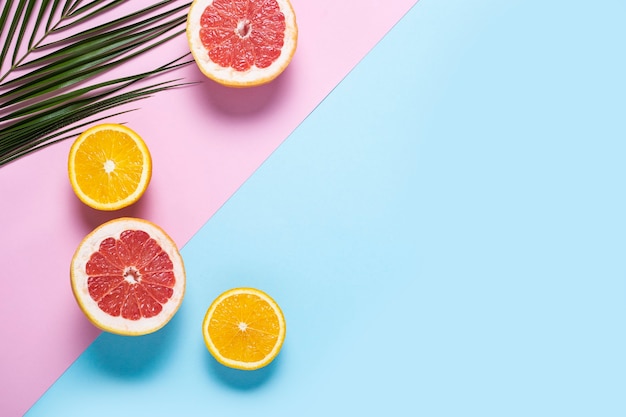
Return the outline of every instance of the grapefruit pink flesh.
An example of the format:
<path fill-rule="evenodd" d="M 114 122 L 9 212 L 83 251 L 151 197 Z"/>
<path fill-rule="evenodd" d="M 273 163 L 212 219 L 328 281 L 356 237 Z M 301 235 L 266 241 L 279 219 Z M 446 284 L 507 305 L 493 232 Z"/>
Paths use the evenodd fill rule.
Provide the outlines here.
<path fill-rule="evenodd" d="M 238 71 L 245 71 L 250 69 L 253 65 L 259 68 L 269 67 L 280 55 L 284 42 L 284 36 L 286 28 L 285 18 L 276 0 L 216 0 L 205 9 L 201 18 L 200 40 L 206 49 L 211 60 L 223 67 L 230 67 Z"/>
<path fill-rule="evenodd" d="M 85 272 L 88 276 L 87 286 L 91 297 L 105 313 L 115 317 L 121 316 L 126 319 L 137 320 L 156 316 L 162 311 L 163 305 L 172 297 L 176 281 L 173 264 L 168 255 L 148 233 L 138 230 L 126 230 L 120 234 L 120 239 L 110 237 L 103 240 L 100 244 L 98 251 L 94 252 L 87 263 Z"/>

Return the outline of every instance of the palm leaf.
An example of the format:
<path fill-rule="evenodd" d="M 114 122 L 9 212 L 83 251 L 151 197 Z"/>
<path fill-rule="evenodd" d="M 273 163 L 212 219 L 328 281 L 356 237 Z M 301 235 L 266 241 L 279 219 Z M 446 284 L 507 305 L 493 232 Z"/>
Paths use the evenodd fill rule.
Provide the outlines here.
<path fill-rule="evenodd" d="M 168 71 L 179 66 L 187 64 L 187 62 L 172 63 L 150 72 L 101 83 L 92 86 L 99 89 L 96 95 L 81 99 L 82 91 L 71 92 L 72 97 L 51 97 L 47 102 L 35 104 L 20 110 L 23 119 L 4 130 L 4 137 L 0 137 L 0 148 L 7 142 L 16 142 L 20 140 L 28 140 L 28 135 L 43 129 L 54 128 L 60 123 L 70 120 L 86 108 L 97 108 L 105 103 L 111 103 L 118 99 L 124 100 L 129 97 L 128 92 L 116 95 L 131 85 L 160 72 Z M 150 88 L 160 87 L 164 90 L 183 85 L 174 83 L 180 80 L 172 80 L 150 86 Z M 146 88 L 140 88 L 132 93 L 147 91 Z M 40 112 L 38 107 L 47 108 L 47 112 Z M 62 107 L 58 103 L 63 103 Z"/>
<path fill-rule="evenodd" d="M 15 64 L 17 57 L 18 50 L 21 45 L 27 28 L 27 24 L 29 21 L 32 14 L 35 2 L 31 1 L 28 1 L 22 18 L 22 23 L 20 27 L 16 43 L 17 46 L 14 49 L 12 59 L 12 63 Z"/>
<path fill-rule="evenodd" d="M 120 26 L 120 25 L 141 17 L 151 12 L 158 10 L 163 6 L 172 2 L 169 0 L 164 0 L 160 2 L 124 16 L 120 17 L 113 21 L 104 23 L 91 29 L 87 29 L 78 34 L 64 38 L 64 41 L 70 41 L 81 36 L 85 36 L 94 33 L 102 33 L 106 32 L 111 33 L 113 28 L 114 29 Z M 165 18 L 185 10 L 188 8 L 188 5 L 184 4 L 176 8 L 169 9 L 158 15 L 136 23 L 138 28 L 155 21 L 159 19 Z M 54 44 L 46 44 L 45 47 L 54 46 Z"/>
<path fill-rule="evenodd" d="M 10 162 L 20 157 L 44 148 L 48 146 L 76 136 L 74 133 L 64 136 L 62 136 L 69 132 L 73 132 L 77 129 L 83 128 L 89 125 L 89 124 L 99 122 L 111 117 L 118 116 L 137 109 L 132 109 L 89 120 L 88 122 L 78 123 L 71 128 L 63 130 L 58 130 L 53 134 L 45 138 L 41 138 L 31 142 L 28 142 L 25 146 L 17 147 L 11 152 L 6 154 L 6 163 Z"/>
<path fill-rule="evenodd" d="M 4 83 L 0 87 L 21 84 L 23 89 L 31 87 L 34 80 L 40 79 L 42 75 L 53 78 L 67 69 L 74 70 L 81 64 L 87 64 L 87 67 L 93 67 L 95 63 L 102 63 L 98 60 L 109 61 L 132 48 L 141 44 L 146 44 L 146 39 L 152 39 L 156 37 L 159 31 L 167 30 L 169 25 L 181 25 L 184 21 L 184 17 L 178 17 L 174 20 L 157 27 L 150 27 L 154 22 L 168 17 L 174 12 L 179 12 L 181 8 L 177 10 L 172 10 L 157 16 L 127 25 L 113 30 L 109 30 L 112 26 L 122 24 L 123 20 L 114 21 L 84 32 L 92 35 L 91 37 L 81 40 L 71 36 L 65 40 L 76 40 L 72 44 L 39 58 L 18 66 L 18 68 L 26 68 L 34 66 L 40 66 L 36 71 L 28 73 Z M 17 89 L 13 88 L 9 93 L 18 93 Z M 137 32 L 146 28 L 150 29 L 139 34 Z M 142 12 L 149 12 L 151 8 L 142 10 Z M 103 32 L 107 36 L 97 36 Z"/>
<path fill-rule="evenodd" d="M 72 103 L 67 107 L 57 108 L 45 114 L 38 114 L 27 119 L 11 127 L 7 134 L 6 138 L 11 140 L 11 142 L 20 146 L 30 142 L 31 135 L 43 130 L 47 137 L 52 138 L 59 135 L 59 129 L 64 128 L 86 117 L 94 115 L 103 110 L 107 110 L 119 105 L 132 102 L 149 97 L 152 94 L 182 85 L 169 82 L 163 82 L 119 94 L 111 97 L 107 97 L 108 93 L 104 93 L 98 96 L 96 101 L 88 100 L 83 101 L 79 100 Z M 0 146 L 2 146 L 2 141 L 0 138 Z"/>
<path fill-rule="evenodd" d="M 6 35 L 7 38 L 0 54 L 0 62 L 3 63 L 6 57 L 9 52 L 12 41 L 15 34 L 18 26 L 22 22 L 23 24 L 22 16 L 27 0 L 20 0 L 15 11 L 14 18 Z M 8 1 L 5 6 L 4 12 L 10 12 L 11 8 L 13 4 L 13 1 Z M 4 21 L 3 23 L 3 27 L 1 32 L 4 33 Z"/>
<path fill-rule="evenodd" d="M 35 20 L 33 30 L 31 31 L 31 35 L 29 39 L 28 48 L 29 50 L 33 48 L 36 33 L 38 33 L 40 27 L 44 20 L 44 16 L 48 8 L 49 0 L 42 0 L 42 4 L 39 10 L 37 18 Z"/>
<path fill-rule="evenodd" d="M 192 62 L 184 56 L 171 60 L 157 68 L 106 78 L 111 69 L 123 69 L 140 56 L 183 34 L 189 2 L 179 1 L 161 1 L 143 8 L 119 13 L 120 0 L 7 0 L 0 12 L 0 36 L 4 41 L 0 54 L 0 166 L 63 140 L 74 137 L 88 125 L 135 110 L 125 106 L 161 92 L 189 84 L 177 79 L 159 80 L 163 75 Z M 99 25 L 86 24 L 96 18 L 105 22 Z"/>
<path fill-rule="evenodd" d="M 58 9 L 61 2 L 61 0 L 54 0 L 52 5 L 49 10 L 49 16 L 47 20 L 46 27 L 46 33 L 50 33 L 52 29 L 52 27 L 54 19 L 53 19 L 56 14 Z M 47 5 L 45 6 L 42 5 L 42 9 L 47 10 Z"/>
<path fill-rule="evenodd" d="M 46 71 L 50 67 L 38 69 L 38 80 L 22 84 L 14 88 L 9 93 L 0 94 L 0 108 L 55 90 L 75 85 L 86 79 L 92 78 L 133 58 L 150 49 L 144 48 L 117 61 L 107 62 L 123 53 L 145 45 L 145 36 L 161 35 L 174 26 L 170 24 L 157 32 L 152 31 L 140 33 L 111 44 L 101 44 L 102 39 L 96 44 L 83 45 L 78 54 L 68 53 L 61 55 L 55 63 L 60 68 L 51 73 Z M 2 101 L 7 95 L 23 94 L 2 104 Z M 103 65 L 94 66 L 94 61 Z M 175 32 L 174 36 L 179 35 Z"/>

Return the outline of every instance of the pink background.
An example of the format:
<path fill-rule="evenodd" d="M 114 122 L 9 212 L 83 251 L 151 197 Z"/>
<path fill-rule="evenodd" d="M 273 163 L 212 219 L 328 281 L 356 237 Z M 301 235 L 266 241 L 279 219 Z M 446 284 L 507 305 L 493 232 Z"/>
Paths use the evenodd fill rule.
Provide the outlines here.
<path fill-rule="evenodd" d="M 269 85 L 247 90 L 228 89 L 203 78 L 194 64 L 167 76 L 201 83 L 156 95 L 131 107 L 142 107 L 138 111 L 114 118 L 112 122 L 125 122 L 144 137 L 152 153 L 154 166 L 152 181 L 146 195 L 135 205 L 118 213 L 97 212 L 85 206 L 74 196 L 67 178 L 67 155 L 72 141 L 66 141 L 21 159 L 0 169 L 0 231 L 1 261 L 3 268 L 4 296 L 0 306 L 0 415 L 11 416 L 23 414 L 100 333 L 82 315 L 71 294 L 68 272 L 71 257 L 81 239 L 96 226 L 107 220 L 124 215 L 146 218 L 162 226 L 182 247 L 402 16 L 415 4 L 417 0 L 369 0 L 319 1 L 293 0 L 299 28 L 299 42 L 295 58 L 285 73 Z M 165 57 L 174 58 L 187 52 L 186 38 L 180 36 L 146 57 L 143 63 L 163 63 Z"/>

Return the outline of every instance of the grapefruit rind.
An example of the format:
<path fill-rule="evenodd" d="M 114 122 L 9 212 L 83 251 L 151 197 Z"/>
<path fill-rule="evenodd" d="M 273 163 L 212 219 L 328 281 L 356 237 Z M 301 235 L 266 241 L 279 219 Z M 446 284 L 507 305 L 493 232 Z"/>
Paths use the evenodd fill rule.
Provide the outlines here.
<path fill-rule="evenodd" d="M 283 313 L 280 307 L 269 295 L 262 291 L 254 288 L 243 287 L 241 288 L 234 288 L 223 293 L 214 300 L 207 310 L 202 325 L 202 330 L 205 343 L 208 350 L 215 359 L 223 365 L 232 368 L 242 370 L 256 370 L 264 367 L 270 364 L 280 352 L 286 335 L 286 325 Z M 238 294 L 250 294 L 258 296 L 269 304 L 275 312 L 279 322 L 279 332 L 276 343 L 270 353 L 261 360 L 253 362 L 249 362 L 234 360 L 223 356 L 213 342 L 209 334 L 208 327 L 213 313 L 219 304 L 225 299 Z"/>
<path fill-rule="evenodd" d="M 201 72 L 207 77 L 223 85 L 231 87 L 246 87 L 259 86 L 271 82 L 285 70 L 291 61 L 296 50 L 298 37 L 298 28 L 293 7 L 288 0 L 278 0 L 282 12 L 285 18 L 286 27 L 283 46 L 279 57 L 269 66 L 265 68 L 260 68 L 254 65 L 247 71 L 238 71 L 229 67 L 223 67 L 211 60 L 199 37 L 200 19 L 205 9 L 212 4 L 214 0 L 194 0 L 190 7 L 187 18 L 186 32 L 189 46 L 193 57 Z"/>
<path fill-rule="evenodd" d="M 72 145 L 70 151 L 68 159 L 68 174 L 72 188 L 80 201 L 92 208 L 103 211 L 115 211 L 129 206 L 137 202 L 144 194 L 150 182 L 152 174 L 152 160 L 151 155 L 147 146 L 141 137 L 133 130 L 123 125 L 106 123 L 94 126 L 81 133 Z M 81 144 L 92 134 L 98 131 L 108 129 L 123 132 L 133 139 L 142 152 L 143 158 L 143 169 L 140 181 L 135 191 L 122 200 L 106 203 L 94 199 L 87 195 L 80 187 L 75 164 L 76 154 L 79 149 Z"/>
<path fill-rule="evenodd" d="M 118 218 L 105 223 L 96 228 L 84 238 L 73 256 L 70 269 L 70 276 L 72 291 L 81 310 L 93 325 L 102 330 L 111 333 L 129 336 L 139 336 L 155 332 L 167 324 L 179 309 L 185 294 L 186 278 L 183 260 L 174 241 L 158 226 L 146 220 L 135 218 Z M 111 237 L 119 239 L 121 233 L 126 230 L 141 230 L 146 232 L 154 239 L 168 255 L 173 264 L 176 281 L 172 297 L 163 306 L 163 310 L 155 316 L 138 320 L 129 320 L 122 317 L 114 317 L 102 311 L 95 300 L 90 296 L 87 284 L 88 277 L 85 271 L 86 265 L 93 253 L 99 250 L 100 243 L 105 239 Z"/>

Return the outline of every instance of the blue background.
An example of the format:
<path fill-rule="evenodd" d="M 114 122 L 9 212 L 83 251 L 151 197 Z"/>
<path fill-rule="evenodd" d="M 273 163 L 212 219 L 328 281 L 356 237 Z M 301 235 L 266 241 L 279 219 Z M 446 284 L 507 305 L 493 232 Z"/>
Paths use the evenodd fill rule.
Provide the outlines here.
<path fill-rule="evenodd" d="M 171 323 L 155 334 L 134 339 L 102 334 L 27 414 L 31 416 L 186 415 L 270 415 L 579 416 L 626 416 L 626 339 L 623 324 L 626 312 L 625 241 L 626 58 L 624 53 L 626 1 L 568 1 L 422 0 L 413 8 L 182 250 L 188 273 L 186 302 Z M 253 372 L 233 371 L 215 363 L 204 346 L 200 329 L 205 310 L 220 292 L 236 286 L 257 286 L 272 295 L 284 309 L 288 327 L 284 350 L 269 367 Z"/>

